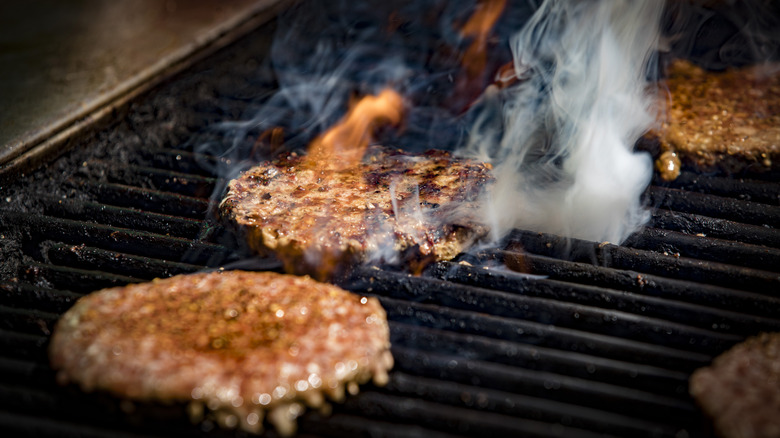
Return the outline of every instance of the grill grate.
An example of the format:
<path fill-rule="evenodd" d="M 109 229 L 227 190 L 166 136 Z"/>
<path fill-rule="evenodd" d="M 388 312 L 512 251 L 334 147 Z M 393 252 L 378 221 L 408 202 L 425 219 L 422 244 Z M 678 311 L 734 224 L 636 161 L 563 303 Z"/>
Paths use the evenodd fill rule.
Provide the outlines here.
<path fill-rule="evenodd" d="M 364 267 L 340 282 L 351 291 L 379 297 L 388 314 L 396 364 L 387 388 L 368 387 L 325 417 L 311 411 L 300 420 L 301 436 L 446 436 L 457 435 L 678 437 L 707 435 L 710 430 L 686 392 L 689 373 L 750 334 L 780 330 L 780 230 L 780 182 L 768 178 L 752 180 L 685 174 L 671 185 L 656 184 L 647 191 L 648 202 L 657 207 L 650 226 L 621 246 L 516 230 L 499 246 L 455 261 L 433 264 L 419 278 L 385 268 Z M 182 407 L 124 403 L 104 394 L 83 394 L 71 387 L 59 387 L 47 364 L 46 345 L 57 318 L 81 296 L 95 289 L 225 265 L 280 270 L 276 260 L 251 258 L 210 216 L 211 194 L 224 183 L 213 170 L 227 163 L 225 159 L 194 151 L 185 134 L 226 114 L 239 115 L 254 97 L 266 94 L 276 86 L 268 74 L 258 76 L 255 68 L 233 68 L 235 62 L 268 52 L 265 39 L 251 37 L 212 57 L 134 106 L 118 124 L 88 140 L 83 148 L 6 189 L 7 206 L 0 210 L 0 254 L 6 258 L 0 277 L 0 428 L 21 436 L 235 436 L 236 432 L 218 429 L 211 423 L 190 425 Z M 505 267 L 526 269 L 541 278 L 520 274 Z M 233 100 L 206 99 L 202 96 L 234 96 Z M 113 157 L 129 160 L 129 165 L 117 164 Z"/>

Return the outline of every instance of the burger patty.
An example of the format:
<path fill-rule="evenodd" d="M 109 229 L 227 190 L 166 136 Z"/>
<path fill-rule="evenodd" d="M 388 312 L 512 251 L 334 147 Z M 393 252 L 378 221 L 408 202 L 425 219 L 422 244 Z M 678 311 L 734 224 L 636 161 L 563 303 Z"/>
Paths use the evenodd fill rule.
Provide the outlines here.
<path fill-rule="evenodd" d="M 428 261 L 450 259 L 487 232 L 487 228 L 478 221 L 478 200 L 492 179 L 490 165 L 472 160 L 454 158 L 447 152 L 434 150 L 418 155 L 381 147 L 372 147 L 358 165 L 338 170 L 321 165 L 312 166 L 301 156 L 291 154 L 252 168 L 230 182 L 227 193 L 220 206 L 222 216 L 236 225 L 245 235 L 250 247 L 257 252 L 273 251 L 283 260 L 288 272 L 310 273 L 323 277 L 335 266 L 364 261 L 396 262 L 401 254 L 408 259 Z"/>
<path fill-rule="evenodd" d="M 655 134 L 660 138 L 662 153 L 655 165 L 665 179 L 672 180 L 678 175 L 680 164 L 686 164 L 704 171 L 740 172 L 744 170 L 757 171 L 777 168 L 780 157 L 780 73 L 780 65 L 769 65 L 730 69 L 723 72 L 709 72 L 685 60 L 675 60 L 669 67 L 666 82 L 670 96 L 663 96 L 664 100 L 671 99 L 661 127 Z"/>
<path fill-rule="evenodd" d="M 194 420 L 202 416 L 204 404 L 222 425 L 242 427 L 253 432 L 260 432 L 265 412 L 281 434 L 291 434 L 295 429 L 295 419 L 305 406 L 324 407 L 324 395 L 333 400 L 343 400 L 345 387 L 352 393 L 357 392 L 357 384 L 371 380 L 381 385 L 388 381 L 387 371 L 393 366 L 385 312 L 377 299 L 357 296 L 332 285 L 317 282 L 309 278 L 272 273 L 226 271 L 183 275 L 99 291 L 82 298 L 58 322 L 50 344 L 50 359 L 61 383 L 75 382 L 85 391 L 104 390 L 132 400 L 189 402 Z"/>
<path fill-rule="evenodd" d="M 750 338 L 715 359 L 712 365 L 695 371 L 690 380 L 690 392 L 708 416 L 712 418 L 719 435 L 724 438 L 775 437 L 780 436 L 780 366 L 780 333 L 763 333 L 758 336 Z"/>

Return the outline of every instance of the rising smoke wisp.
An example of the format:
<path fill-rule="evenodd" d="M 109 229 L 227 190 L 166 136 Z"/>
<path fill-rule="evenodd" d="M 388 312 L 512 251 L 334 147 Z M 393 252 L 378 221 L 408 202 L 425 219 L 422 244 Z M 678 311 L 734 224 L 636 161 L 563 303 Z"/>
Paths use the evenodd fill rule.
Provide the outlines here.
<path fill-rule="evenodd" d="M 598 241 L 620 242 L 647 221 L 649 214 L 639 199 L 650 180 L 652 169 L 650 156 L 633 152 L 633 144 L 655 122 L 654 97 L 648 81 L 654 70 L 663 2 L 599 1 L 568 2 L 555 0 L 544 2 L 523 28 L 510 39 L 515 71 L 520 83 L 502 90 L 489 88 L 482 97 L 468 143 L 459 153 L 493 163 L 497 182 L 484 210 L 496 240 L 515 227 Z"/>

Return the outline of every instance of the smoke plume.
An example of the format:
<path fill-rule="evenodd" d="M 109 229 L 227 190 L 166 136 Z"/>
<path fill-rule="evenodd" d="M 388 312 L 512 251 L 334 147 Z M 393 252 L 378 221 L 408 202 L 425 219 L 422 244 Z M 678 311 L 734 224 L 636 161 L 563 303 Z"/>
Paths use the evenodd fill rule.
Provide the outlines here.
<path fill-rule="evenodd" d="M 650 213 L 641 205 L 640 196 L 651 179 L 652 165 L 650 156 L 632 151 L 635 142 L 655 121 L 654 98 L 648 80 L 654 73 L 663 2 L 641 1 L 590 1 L 574 2 L 553 0 L 544 2 L 521 30 L 511 37 L 510 42 L 518 84 L 502 89 L 491 87 L 482 95 L 468 142 L 460 153 L 493 163 L 497 182 L 484 210 L 496 240 L 515 227 L 598 241 L 620 242 L 648 220 Z"/>

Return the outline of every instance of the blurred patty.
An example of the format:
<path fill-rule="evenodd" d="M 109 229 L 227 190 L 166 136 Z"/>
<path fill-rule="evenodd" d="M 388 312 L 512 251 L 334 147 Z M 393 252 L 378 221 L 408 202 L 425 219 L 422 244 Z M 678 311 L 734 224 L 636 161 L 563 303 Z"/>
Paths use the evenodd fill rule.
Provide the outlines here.
<path fill-rule="evenodd" d="M 763 333 L 738 344 L 715 359 L 712 365 L 695 371 L 690 380 L 690 392 L 702 408 L 713 420 L 719 435 L 724 438 L 775 437 L 780 436 L 780 333 Z"/>
<path fill-rule="evenodd" d="M 184 275 L 98 291 L 81 299 L 59 320 L 51 341 L 50 359 L 61 383 L 76 382 L 84 391 L 104 390 L 129 399 L 194 402 L 194 412 L 202 411 L 203 405 L 216 412 L 222 423 L 228 426 L 240 424 L 249 431 L 259 431 L 265 412 L 281 433 L 291 433 L 304 404 L 317 408 L 324 404 L 323 394 L 335 400 L 343 399 L 345 386 L 352 391 L 371 378 L 380 385 L 387 381 L 387 370 L 392 367 L 388 328 L 384 311 L 376 299 L 357 296 L 332 285 L 317 282 L 309 278 L 271 273 L 227 271 Z"/>

